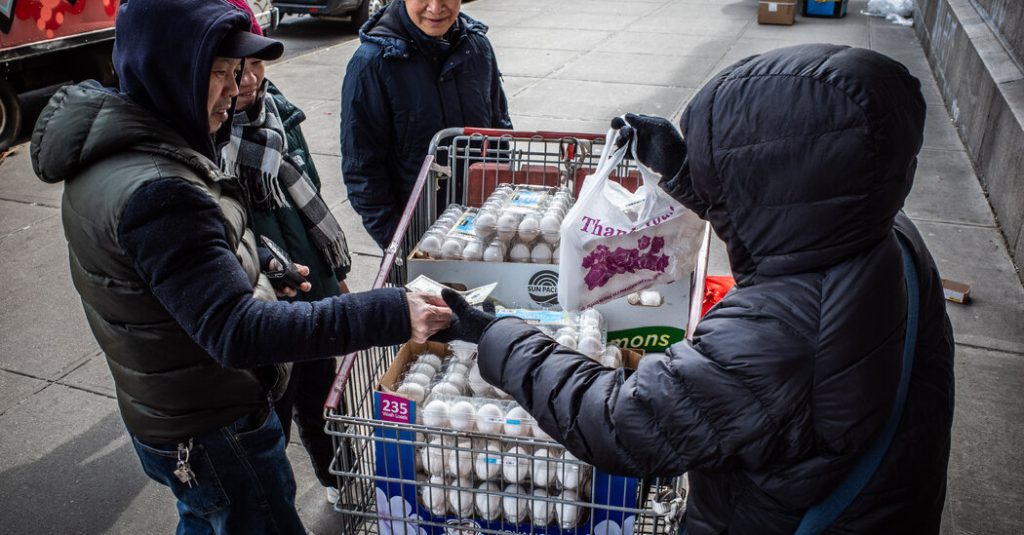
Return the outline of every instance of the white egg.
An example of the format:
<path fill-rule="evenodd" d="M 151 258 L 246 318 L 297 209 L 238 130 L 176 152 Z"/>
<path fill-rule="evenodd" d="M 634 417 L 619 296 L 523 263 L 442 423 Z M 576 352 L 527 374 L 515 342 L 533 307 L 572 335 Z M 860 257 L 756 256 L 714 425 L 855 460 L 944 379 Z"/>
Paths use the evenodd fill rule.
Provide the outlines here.
<path fill-rule="evenodd" d="M 593 308 L 588 308 L 581 313 L 579 322 L 582 329 L 591 329 L 600 330 L 604 321 L 603 316 L 599 311 Z"/>
<path fill-rule="evenodd" d="M 476 424 L 479 432 L 492 434 L 497 433 L 502 430 L 504 423 L 504 411 L 499 407 L 492 403 L 486 403 L 477 410 L 477 419 Z"/>
<path fill-rule="evenodd" d="M 531 250 L 531 259 L 532 263 L 545 264 L 551 263 L 551 246 L 542 241 L 534 245 Z"/>
<path fill-rule="evenodd" d="M 570 490 L 566 490 L 558 497 L 559 499 L 554 508 L 558 523 L 563 529 L 570 529 L 576 527 L 579 522 L 580 511 L 579 506 L 571 502 L 577 501 L 578 497 L 576 493 Z"/>
<path fill-rule="evenodd" d="M 505 249 L 503 244 L 499 241 L 495 240 L 485 249 L 483 256 L 483 260 L 486 262 L 504 262 Z"/>
<path fill-rule="evenodd" d="M 426 394 L 424 386 L 413 382 L 405 382 L 398 387 L 396 391 L 399 394 L 413 401 L 418 404 L 422 403 Z"/>
<path fill-rule="evenodd" d="M 626 296 L 627 303 L 635 306 L 640 304 L 640 292 L 633 292 Z"/>
<path fill-rule="evenodd" d="M 586 472 L 582 465 L 578 464 L 578 459 L 567 451 L 562 454 L 562 459 L 566 461 L 574 461 L 572 462 L 563 462 L 556 465 L 555 473 L 556 479 L 561 486 L 565 489 L 572 490 L 576 490 L 585 478 Z"/>
<path fill-rule="evenodd" d="M 535 438 L 549 441 L 553 441 L 553 438 L 544 431 L 539 425 L 535 425 L 533 431 L 533 432 Z"/>
<path fill-rule="evenodd" d="M 431 365 L 427 363 L 421 362 L 414 362 L 409 368 L 407 374 L 419 373 L 427 375 L 428 377 L 432 377 L 436 373 L 436 369 Z"/>
<path fill-rule="evenodd" d="M 492 211 L 482 211 L 478 215 L 474 223 L 474 231 L 476 235 L 482 238 L 488 238 L 495 233 L 497 226 L 497 219 L 495 215 Z"/>
<path fill-rule="evenodd" d="M 448 403 L 442 400 L 437 399 L 428 403 L 423 410 L 423 415 L 424 425 L 432 427 L 446 427 L 449 422 L 449 407 Z"/>
<path fill-rule="evenodd" d="M 428 364 L 436 371 L 440 369 L 442 364 L 442 360 L 440 356 L 432 353 L 423 353 L 418 357 L 417 362 L 424 363 Z"/>
<path fill-rule="evenodd" d="M 447 475 L 460 478 L 460 479 L 470 477 L 474 469 L 474 456 L 472 451 L 468 451 L 473 447 L 471 441 L 466 440 L 458 442 L 457 449 L 452 449 L 448 456 L 446 465 L 447 469 Z"/>
<path fill-rule="evenodd" d="M 554 511 L 553 503 L 545 500 L 535 499 L 531 501 L 531 509 L 530 514 L 532 523 L 537 526 L 545 526 L 550 524 Z M 543 489 L 535 489 L 532 494 L 535 498 L 548 498 L 548 493 Z"/>
<path fill-rule="evenodd" d="M 461 479 L 457 481 L 457 487 L 450 488 L 447 495 L 449 508 L 455 514 L 460 517 L 464 518 L 473 516 L 475 511 L 475 500 L 473 490 L 475 487 L 471 479 Z"/>
<path fill-rule="evenodd" d="M 444 448 L 440 439 L 434 437 L 427 446 L 423 447 L 420 452 L 421 462 L 425 471 L 433 476 L 443 476 L 445 472 L 447 463 L 447 456 L 451 450 Z"/>
<path fill-rule="evenodd" d="M 552 463 L 550 462 L 547 448 L 540 448 L 535 451 L 532 459 L 531 480 L 534 487 L 545 488 L 549 486 L 551 482 Z"/>
<path fill-rule="evenodd" d="M 496 480 L 501 472 L 502 465 L 501 462 L 501 450 L 500 445 L 491 446 L 487 445 L 484 451 L 477 453 L 474 463 L 474 471 L 478 479 L 485 481 L 489 481 Z"/>
<path fill-rule="evenodd" d="M 530 243 L 536 239 L 540 232 L 540 220 L 536 214 L 527 214 L 520 222 L 518 226 L 518 234 L 521 240 L 526 243 Z"/>
<path fill-rule="evenodd" d="M 454 397 L 460 396 L 464 393 L 456 384 L 446 381 L 444 381 L 437 384 L 431 389 L 431 394 L 436 395 Z"/>
<path fill-rule="evenodd" d="M 467 381 L 466 375 L 462 373 L 454 372 L 449 371 L 444 377 L 444 382 L 450 383 L 456 387 L 460 393 L 466 391 L 466 387 Z"/>
<path fill-rule="evenodd" d="M 515 235 L 518 229 L 519 223 L 519 218 L 516 214 L 508 213 L 504 213 L 497 219 L 497 234 L 500 239 L 506 241 L 511 240 Z"/>
<path fill-rule="evenodd" d="M 601 357 L 601 364 L 606 367 L 615 368 L 619 368 L 623 367 L 623 360 L 621 351 L 616 345 L 607 345 L 604 350 Z"/>
<path fill-rule="evenodd" d="M 510 483 L 520 483 L 527 480 L 533 464 L 527 455 L 527 451 L 523 447 L 516 446 L 507 451 L 502 458 L 502 474 L 505 480 Z"/>
<path fill-rule="evenodd" d="M 596 360 L 599 359 L 603 352 L 604 347 L 600 339 L 590 336 L 580 337 L 577 350 L 581 353 Z"/>
<path fill-rule="evenodd" d="M 540 222 L 540 226 L 541 234 L 546 242 L 553 244 L 560 241 L 560 228 L 562 219 L 557 213 L 549 212 L 544 215 Z"/>
<path fill-rule="evenodd" d="M 445 489 L 432 486 L 423 486 L 420 490 L 421 499 L 432 515 L 439 516 L 444 516 L 447 511 L 447 502 Z M 428 481 L 430 485 L 445 485 L 445 481 L 443 476 L 432 476 Z"/>
<path fill-rule="evenodd" d="M 449 414 L 450 424 L 452 429 L 460 431 L 471 431 L 475 428 L 476 410 L 473 404 L 465 400 L 457 402 L 450 407 Z"/>
<path fill-rule="evenodd" d="M 659 292 L 652 290 L 645 290 L 640 293 L 640 301 L 641 305 L 654 307 L 659 306 L 663 303 L 663 297 Z"/>
<path fill-rule="evenodd" d="M 505 487 L 504 491 L 507 495 L 502 497 L 502 506 L 505 519 L 511 523 L 518 524 L 525 520 L 529 509 L 529 501 L 523 496 L 527 493 L 521 486 L 514 484 L 510 484 Z"/>
<path fill-rule="evenodd" d="M 441 248 L 441 255 L 444 259 L 453 260 L 458 260 L 462 258 L 463 254 L 463 243 L 461 240 L 454 238 L 447 238 Z"/>
<path fill-rule="evenodd" d="M 467 383 L 473 394 L 479 397 L 488 397 L 493 391 L 491 385 L 484 381 L 480 374 L 479 367 L 476 363 L 470 369 L 467 375 Z"/>
<path fill-rule="evenodd" d="M 506 435 L 527 437 L 531 435 L 531 431 L 533 426 L 533 419 L 525 409 L 517 405 L 509 410 L 505 415 L 504 432 Z"/>
<path fill-rule="evenodd" d="M 479 261 L 483 258 L 484 246 L 479 240 L 472 240 L 467 242 L 462 252 L 462 259 L 466 261 Z"/>
<path fill-rule="evenodd" d="M 555 247 L 554 251 L 552 253 L 552 262 L 556 264 L 560 262 L 560 245 Z"/>
<path fill-rule="evenodd" d="M 465 376 L 468 374 L 470 365 L 475 362 L 472 358 L 472 352 L 468 356 L 462 355 L 456 350 L 454 357 L 456 360 L 449 363 L 446 374 L 449 375 L 456 374 Z"/>
<path fill-rule="evenodd" d="M 489 521 L 497 520 L 501 516 L 502 512 L 501 504 L 502 500 L 500 495 L 501 489 L 496 483 L 490 482 L 485 482 L 480 485 L 475 496 L 476 508 L 477 512 L 482 519 Z"/>
<path fill-rule="evenodd" d="M 441 241 L 440 237 L 434 234 L 427 234 L 422 240 L 419 245 L 420 250 L 432 258 L 440 258 L 441 248 Z"/>
<path fill-rule="evenodd" d="M 559 334 L 556 339 L 557 343 L 571 349 L 576 349 L 577 345 L 575 336 L 567 334 Z"/>
<path fill-rule="evenodd" d="M 530 247 L 524 243 L 515 243 L 509 251 L 509 259 L 513 262 L 528 262 L 530 259 Z"/>
<path fill-rule="evenodd" d="M 424 373 L 416 372 L 407 374 L 403 381 L 405 383 L 414 383 L 419 385 L 423 387 L 427 387 L 431 383 L 432 379 L 431 375 L 428 375 Z"/>

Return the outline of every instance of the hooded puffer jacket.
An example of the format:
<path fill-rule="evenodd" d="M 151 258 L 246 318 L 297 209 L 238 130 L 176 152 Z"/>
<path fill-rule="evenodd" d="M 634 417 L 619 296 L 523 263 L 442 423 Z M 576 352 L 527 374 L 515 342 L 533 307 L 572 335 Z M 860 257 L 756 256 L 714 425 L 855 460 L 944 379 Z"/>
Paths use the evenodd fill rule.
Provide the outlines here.
<path fill-rule="evenodd" d="M 61 216 L 68 243 L 72 278 L 92 330 L 111 368 L 121 414 L 129 431 L 144 441 L 161 445 L 216 429 L 266 406 L 287 380 L 285 362 L 329 357 L 375 345 L 387 345 L 405 342 L 411 333 L 403 290 L 391 289 L 302 303 L 274 302 L 272 288 L 259 270 L 255 243 L 236 179 L 219 171 L 208 130 L 206 93 L 215 49 L 230 29 L 249 29 L 248 16 L 223 1 L 188 0 L 185 9 L 158 0 L 135 0 L 120 7 L 115 62 L 122 85 L 121 93 L 89 82 L 60 89 L 42 112 L 32 135 L 31 160 L 39 178 L 50 183 L 64 182 Z"/>
<path fill-rule="evenodd" d="M 361 44 L 348 64 L 342 89 L 342 112 L 340 133 L 343 178 L 354 210 L 361 216 L 367 232 L 383 249 L 390 242 L 425 158 L 431 138 L 443 128 L 467 126 L 508 129 L 512 126 L 494 52 L 487 38 L 485 25 L 461 13 L 447 43 L 426 37 L 407 16 L 404 1 L 396 1 L 370 18 L 359 31 Z"/>
<path fill-rule="evenodd" d="M 687 163 L 665 188 L 708 221 L 726 245 L 737 286 L 698 323 L 693 341 L 677 343 L 664 355 L 645 356 L 636 371 L 609 370 L 562 347 L 517 319 L 492 321 L 479 344 L 481 375 L 513 395 L 538 421 L 539 425 L 576 455 L 609 472 L 637 476 L 689 474 L 691 487 L 686 518 L 688 533 L 792 533 L 806 510 L 835 489 L 879 432 L 892 411 L 901 363 L 907 305 L 898 238 L 908 244 L 920 282 L 920 319 L 908 397 L 894 441 L 866 488 L 832 526 L 834 533 L 936 533 L 944 499 L 954 395 L 952 335 L 936 267 L 913 223 L 899 211 L 911 187 L 922 136 L 925 106 L 917 82 L 902 65 L 871 51 L 826 45 L 809 45 L 778 50 L 743 60 L 714 77 L 692 100 L 680 123 L 688 149 Z"/>

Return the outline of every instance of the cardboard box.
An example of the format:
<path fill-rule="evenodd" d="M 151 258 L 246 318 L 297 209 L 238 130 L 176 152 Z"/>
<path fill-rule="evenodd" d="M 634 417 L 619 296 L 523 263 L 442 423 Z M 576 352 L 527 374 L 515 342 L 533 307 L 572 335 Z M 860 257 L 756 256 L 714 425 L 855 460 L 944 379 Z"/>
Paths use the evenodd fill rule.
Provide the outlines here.
<path fill-rule="evenodd" d="M 945 279 L 941 279 L 945 299 L 949 301 L 961 304 L 965 304 L 969 302 L 970 298 L 970 285 L 965 283 Z"/>
<path fill-rule="evenodd" d="M 595 469 L 589 484 L 592 508 L 588 507 L 578 527 L 562 528 L 556 524 L 535 527 L 528 518 L 522 524 L 512 524 L 502 520 L 488 521 L 478 517 L 463 518 L 449 513 L 443 516 L 434 516 L 422 501 L 420 492 L 426 483 L 424 474 L 417 475 L 416 461 L 418 444 L 424 440 L 411 428 L 406 429 L 401 425 L 375 426 L 375 466 L 378 515 L 394 519 L 381 518 L 379 522 L 380 532 L 409 532 L 445 535 L 457 528 L 464 528 L 460 533 L 471 533 L 475 530 L 486 529 L 502 533 L 559 535 L 591 535 L 591 525 L 598 526 L 598 532 L 618 533 L 636 520 L 633 513 L 623 511 L 637 508 L 639 481 L 634 478 L 614 476 Z M 416 403 L 393 392 L 402 374 L 421 352 L 428 351 L 442 355 L 449 353 L 446 345 L 432 342 L 424 344 L 409 342 L 402 347 L 382 379 L 375 395 L 374 419 L 395 424 L 410 424 L 416 421 Z M 624 361 L 635 367 L 643 353 L 624 350 Z M 531 439 L 514 439 L 519 443 Z"/>
<path fill-rule="evenodd" d="M 500 263 L 448 260 L 432 260 L 415 249 L 407 260 L 409 280 L 424 275 L 443 284 L 455 283 L 473 287 L 495 282 L 499 283 L 490 296 L 508 308 L 546 308 L 557 307 L 557 287 L 560 267 L 556 264 Z M 621 348 L 638 349 L 654 352 L 663 352 L 671 345 L 683 339 L 688 318 L 690 284 L 688 278 L 652 288 L 663 295 L 663 303 L 656 307 L 629 304 L 625 296 L 594 307 L 605 317 L 609 343 L 614 343 Z"/>
<path fill-rule="evenodd" d="M 784 1 L 776 1 L 760 0 L 757 20 L 759 24 L 790 25 L 794 24 L 796 11 L 796 0 Z"/>

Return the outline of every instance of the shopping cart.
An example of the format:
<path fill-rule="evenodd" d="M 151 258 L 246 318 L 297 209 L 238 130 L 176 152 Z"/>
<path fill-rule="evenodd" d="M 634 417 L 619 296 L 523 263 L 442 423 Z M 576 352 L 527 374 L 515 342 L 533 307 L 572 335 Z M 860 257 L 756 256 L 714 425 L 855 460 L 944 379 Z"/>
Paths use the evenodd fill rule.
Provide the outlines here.
<path fill-rule="evenodd" d="M 325 407 L 326 431 L 334 437 L 336 456 L 330 471 L 339 478 L 341 498 L 335 507 L 347 533 L 436 535 L 454 533 L 475 534 L 673 534 L 678 530 L 687 491 L 685 477 L 645 480 L 608 475 L 564 454 L 560 445 L 548 439 L 479 432 L 468 433 L 417 423 L 415 418 L 384 418 L 381 405 L 405 402 L 397 396 L 382 396 L 377 386 L 399 356 L 399 347 L 378 347 L 345 356 Z M 528 184 L 570 188 L 575 194 L 587 174 L 596 167 L 605 139 L 603 135 L 457 128 L 443 130 L 434 136 L 394 238 L 388 248 L 373 288 L 400 286 L 407 282 L 405 259 L 438 214 L 450 203 L 479 207 L 499 183 Z M 616 170 L 615 179 L 631 190 L 636 188 L 640 179 L 629 159 Z M 503 473 L 494 486 L 481 483 L 476 463 L 499 463 Z M 429 477 L 439 462 L 455 477 Z M 533 472 L 538 466 L 549 472 L 546 481 Z M 412 409 L 395 406 L 389 414 Z"/>

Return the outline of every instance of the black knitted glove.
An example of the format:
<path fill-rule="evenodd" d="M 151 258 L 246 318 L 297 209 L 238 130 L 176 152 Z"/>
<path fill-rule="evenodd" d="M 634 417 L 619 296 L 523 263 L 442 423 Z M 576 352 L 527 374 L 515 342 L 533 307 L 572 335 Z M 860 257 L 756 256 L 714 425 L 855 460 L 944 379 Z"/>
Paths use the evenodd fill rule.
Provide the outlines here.
<path fill-rule="evenodd" d="M 452 311 L 452 323 L 448 328 L 438 332 L 429 339 L 434 341 L 446 343 L 455 340 L 461 340 L 473 343 L 478 343 L 485 329 L 495 318 L 493 311 L 493 305 L 490 305 L 490 311 L 486 311 L 489 303 L 484 304 L 485 311 L 479 310 L 468 304 L 461 295 L 451 289 L 442 289 L 442 297 Z"/>
<path fill-rule="evenodd" d="M 620 147 L 635 139 L 636 147 L 636 155 L 639 162 L 649 169 L 660 175 L 664 182 L 676 176 L 685 164 L 687 152 L 686 145 L 679 131 L 666 118 L 628 113 L 623 117 L 617 117 L 611 120 L 611 127 L 620 131 L 616 145 Z"/>

